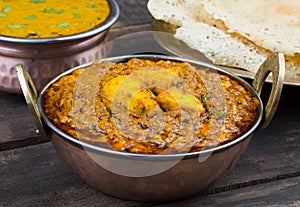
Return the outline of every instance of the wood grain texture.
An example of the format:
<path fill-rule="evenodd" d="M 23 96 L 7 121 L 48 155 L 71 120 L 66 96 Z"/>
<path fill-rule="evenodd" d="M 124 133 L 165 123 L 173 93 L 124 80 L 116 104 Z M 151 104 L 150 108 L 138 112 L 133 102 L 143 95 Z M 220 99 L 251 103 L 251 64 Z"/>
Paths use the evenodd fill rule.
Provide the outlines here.
<path fill-rule="evenodd" d="M 243 205 L 248 203 L 252 200 L 259 204 L 266 205 L 265 200 L 275 201 L 279 204 L 292 204 L 296 200 L 289 192 L 300 192 L 299 178 L 300 174 L 300 139 L 286 138 L 277 138 L 271 133 L 265 130 L 257 133 L 251 142 L 247 150 L 232 170 L 207 189 L 208 190 L 183 201 L 191 206 L 205 201 L 205 204 L 221 204 L 220 202 L 228 198 L 228 206 L 233 205 Z M 103 194 L 89 187 L 63 163 L 59 159 L 51 143 L 47 143 L 29 147 L 6 151 L 0 153 L 0 176 L 1 174 L 0 198 L 6 198 L 1 202 L 5 206 L 31 206 L 42 205 L 55 206 L 80 206 L 84 205 L 91 206 L 138 206 L 151 205 L 148 203 L 144 203 L 120 200 Z M 270 127 L 277 128 L 280 123 L 275 120 Z M 274 199 L 278 192 L 282 192 L 280 199 Z M 285 113 L 284 117 L 288 118 L 290 114 Z M 285 134 L 291 132 L 283 130 L 282 133 Z M 285 182 L 292 182 L 285 187 Z M 278 188 L 271 187 L 276 185 Z M 257 188 L 257 194 L 254 193 Z M 250 200 L 249 193 L 252 197 Z M 300 132 L 296 132 L 297 136 Z"/>
<path fill-rule="evenodd" d="M 120 8 L 120 16 L 117 23 L 113 26 L 113 28 L 118 27 L 137 25 L 148 23 L 152 22 L 152 17 L 147 8 L 147 4 L 148 0 L 116 0 Z"/>
<path fill-rule="evenodd" d="M 292 207 L 296 207 L 300 206 L 300 199 L 299 195 L 300 185 L 300 177 L 297 177 L 289 179 L 271 182 L 267 183 L 263 185 L 256 185 L 239 189 L 198 198 L 193 198 L 188 200 L 184 200 L 179 202 L 174 202 L 166 204 L 161 204 L 156 206 L 167 207 L 171 206 L 173 207 L 186 206 L 184 207 L 205 206 L 212 206 L 233 207 L 231 206 L 239 207 L 262 206 L 269 206 L 284 207 L 288 206 Z"/>
<path fill-rule="evenodd" d="M 146 203 L 123 200 L 106 195 L 88 186 L 61 161 L 51 143 L 42 143 L 50 140 L 38 137 L 35 132 L 36 128 L 22 95 L 11 94 L 0 92 L 0 207 L 14 206 L 121 206 L 228 206 L 300 206 L 300 126 L 299 87 L 284 86 L 282 95 L 277 112 L 270 126 L 264 130 L 257 130 L 252 139 L 248 148 L 237 163 L 234 168 L 213 184 L 206 190 L 184 200 L 165 203 Z M 117 0 L 121 9 L 120 19 L 111 29 L 109 33 L 110 38 L 113 39 L 136 32 L 152 30 L 151 24 L 152 18 L 146 7 L 148 0 Z M 270 90 L 270 83 L 264 87 L 262 98 L 265 102 Z"/>
<path fill-rule="evenodd" d="M 22 95 L 5 93 L 0 91 L 0 143 L 16 140 L 24 138 L 32 137 L 36 136 L 35 130 L 36 128 L 33 122 L 33 120 L 25 101 L 24 97 Z"/>
<path fill-rule="evenodd" d="M 105 195 L 85 185 L 82 180 L 69 169 L 58 157 L 54 148 L 51 143 L 47 143 L 29 147 L 2 152 L 0 154 L 0 173 L 1 177 L 0 188 L 0 206 L 126 206 L 139 204 L 138 202 L 124 201 Z"/>

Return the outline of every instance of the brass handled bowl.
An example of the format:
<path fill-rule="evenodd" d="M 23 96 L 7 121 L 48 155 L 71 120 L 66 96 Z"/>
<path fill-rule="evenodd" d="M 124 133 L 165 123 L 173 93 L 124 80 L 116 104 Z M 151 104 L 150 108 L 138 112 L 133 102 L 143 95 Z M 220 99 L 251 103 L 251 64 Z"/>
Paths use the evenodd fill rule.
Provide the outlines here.
<path fill-rule="evenodd" d="M 107 19 L 98 26 L 90 30 L 72 35 L 49 38 L 21 38 L 4 36 L 0 36 L 0 91 L 15 93 L 21 93 L 20 85 L 14 67 L 17 64 L 23 64 L 28 70 L 38 91 L 40 91 L 48 82 L 61 73 L 71 68 L 91 61 L 103 57 L 104 55 L 100 49 L 108 40 L 106 35 L 108 30 L 118 19 L 120 11 L 117 3 L 113 0 L 107 0 L 110 8 L 110 13 Z"/>
<path fill-rule="evenodd" d="M 150 59 L 161 59 L 187 62 L 200 68 L 204 67 L 212 69 L 219 73 L 226 74 L 241 84 L 255 96 L 259 101 L 259 111 L 256 121 L 250 129 L 240 136 L 232 141 L 216 147 L 200 151 L 174 154 L 139 154 L 117 151 L 94 145 L 77 139 L 65 133 L 54 125 L 45 115 L 43 107 L 43 95 L 53 82 L 64 76 L 68 75 L 78 67 L 69 70 L 53 79 L 38 95 L 28 74 L 22 65 L 17 65 L 16 68 L 22 88 L 24 94 L 30 109 L 33 113 L 38 128 L 42 136 L 50 136 L 53 144 L 61 158 L 88 184 L 104 193 L 121 198 L 133 200 L 148 201 L 163 201 L 183 198 L 194 194 L 204 189 L 232 167 L 246 149 L 254 132 L 259 126 L 266 127 L 274 114 L 277 106 L 283 84 L 284 68 L 284 58 L 282 54 L 275 53 L 269 57 L 261 66 L 258 71 L 253 83 L 253 87 L 242 79 L 228 72 L 213 65 L 201 62 L 175 57 L 152 55 L 132 55 L 105 59 L 112 62 L 119 62 L 134 57 Z M 271 95 L 268 103 L 265 109 L 259 96 L 260 91 L 267 76 L 271 72 L 273 76 L 273 83 Z M 79 67 L 91 66 L 92 62 Z"/>

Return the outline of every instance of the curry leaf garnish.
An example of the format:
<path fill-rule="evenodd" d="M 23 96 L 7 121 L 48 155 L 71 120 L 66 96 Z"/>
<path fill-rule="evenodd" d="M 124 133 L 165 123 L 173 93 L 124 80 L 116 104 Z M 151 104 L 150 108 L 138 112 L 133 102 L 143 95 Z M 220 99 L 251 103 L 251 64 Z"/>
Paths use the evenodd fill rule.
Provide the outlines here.
<path fill-rule="evenodd" d="M 52 13 L 59 14 L 65 11 L 61 9 L 62 10 L 57 10 L 51 7 L 47 7 L 42 11 L 40 12 L 45 13 Z"/>
<path fill-rule="evenodd" d="M 45 0 L 30 0 L 31 3 L 40 3 L 45 2 Z"/>
<path fill-rule="evenodd" d="M 207 110 L 205 111 L 209 111 L 209 107 L 208 107 L 206 94 L 201 94 L 200 96 L 200 100 L 203 105 L 203 107 Z"/>
<path fill-rule="evenodd" d="M 26 17 L 23 19 L 29 20 L 33 20 L 37 18 L 37 16 L 35 15 L 31 15 Z"/>
<path fill-rule="evenodd" d="M 0 13 L 0 17 L 5 17 L 8 16 L 4 13 Z"/>
<path fill-rule="evenodd" d="M 73 16 L 76 18 L 80 18 L 81 16 L 81 15 L 75 12 L 74 11 Z"/>
<path fill-rule="evenodd" d="M 7 13 L 7 12 L 11 11 L 12 7 L 11 6 L 7 6 L 3 8 L 2 11 L 3 12 Z"/>
<path fill-rule="evenodd" d="M 9 24 L 8 27 L 9 28 L 15 29 L 19 29 L 27 26 L 27 24 Z"/>
<path fill-rule="evenodd" d="M 70 26 L 70 23 L 66 22 L 59 24 L 58 25 L 59 28 L 68 27 Z"/>

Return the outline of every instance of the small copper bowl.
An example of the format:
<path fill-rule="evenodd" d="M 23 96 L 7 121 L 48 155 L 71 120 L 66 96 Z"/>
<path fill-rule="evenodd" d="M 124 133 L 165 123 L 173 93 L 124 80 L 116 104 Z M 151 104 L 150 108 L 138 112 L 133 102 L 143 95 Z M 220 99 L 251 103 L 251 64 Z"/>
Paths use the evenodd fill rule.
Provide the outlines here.
<path fill-rule="evenodd" d="M 0 91 L 3 91 L 15 93 L 21 93 L 20 85 L 14 67 L 17 64 L 21 64 L 28 68 L 29 72 L 38 91 L 40 91 L 48 82 L 59 74 L 68 69 L 103 57 L 103 51 L 100 52 L 99 50 L 107 40 L 107 30 L 117 21 L 120 12 L 119 7 L 115 1 L 116 0 L 107 0 L 110 6 L 110 15 L 103 23 L 91 30 L 72 35 L 53 38 L 39 38 L 35 39 L 23 38 L 17 38 L 4 36 L 0 36 Z"/>
<path fill-rule="evenodd" d="M 285 68 L 283 54 L 279 54 L 275 53 L 264 62 L 259 69 L 252 86 L 242 79 L 231 73 L 222 69 L 206 63 L 176 57 L 147 55 L 131 55 L 106 59 L 113 62 L 120 62 L 134 57 L 150 59 L 164 59 L 188 62 L 199 68 L 209 68 L 221 73 L 226 74 L 241 84 L 251 92 L 260 101 L 257 118 L 253 126 L 246 132 L 236 139 L 223 145 L 201 151 L 188 153 L 174 154 L 160 154 L 156 155 L 148 154 L 139 154 L 116 151 L 91 144 L 77 139 L 65 133 L 50 122 L 43 112 L 43 93 L 50 87 L 53 82 L 75 70 L 77 67 L 65 72 L 54 79 L 46 86 L 39 95 L 35 90 L 29 75 L 21 64 L 16 67 L 19 79 L 27 102 L 34 116 L 38 128 L 42 136 L 50 136 L 53 144 L 61 158 L 88 184 L 105 193 L 114 196 L 124 199 L 146 201 L 162 201 L 178 199 L 190 196 L 204 189 L 227 171 L 232 168 L 242 154 L 246 149 L 254 132 L 259 126 L 266 127 L 275 113 L 281 93 Z M 271 95 L 265 110 L 259 95 L 266 77 L 271 71 L 273 75 L 273 83 Z M 82 68 L 93 63 L 89 63 L 78 67 Z M 261 123 L 264 117 L 264 124 Z M 128 172 L 133 174 L 126 174 Z"/>

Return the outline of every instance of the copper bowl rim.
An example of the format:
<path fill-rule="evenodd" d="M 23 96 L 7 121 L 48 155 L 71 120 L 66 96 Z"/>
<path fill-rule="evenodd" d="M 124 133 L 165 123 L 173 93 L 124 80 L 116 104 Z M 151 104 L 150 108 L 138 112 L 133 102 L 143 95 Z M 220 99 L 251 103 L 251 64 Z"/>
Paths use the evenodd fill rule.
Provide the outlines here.
<path fill-rule="evenodd" d="M 120 9 L 118 5 L 115 0 L 106 0 L 109 4 L 110 8 L 110 13 L 107 19 L 96 27 L 92 29 L 79 33 L 78 33 L 71 35 L 58 37 L 48 38 L 23 38 L 8 36 L 0 36 L 0 41 L 15 43 L 40 44 L 43 43 L 45 44 L 50 43 L 58 43 L 62 42 L 71 41 L 87 38 L 102 32 L 106 30 L 110 27 L 116 22 L 119 17 L 120 13 Z"/>
<path fill-rule="evenodd" d="M 256 129 L 259 126 L 263 116 L 263 105 L 262 101 L 260 97 L 256 91 L 251 85 L 241 78 L 230 72 L 224 69 L 208 63 L 178 57 L 174 57 L 163 55 L 126 55 L 124 56 L 112 57 L 99 60 L 97 61 L 102 61 L 106 60 L 108 61 L 117 62 L 128 59 L 133 58 L 139 58 L 162 59 L 169 60 L 182 61 L 190 63 L 201 66 L 207 67 L 228 75 L 238 81 L 242 84 L 254 94 L 259 101 L 259 110 L 256 121 L 251 128 L 250 128 L 243 134 L 239 137 L 229 142 L 219 146 L 212 148 L 206 149 L 201 151 L 191 152 L 172 154 L 138 154 L 118 151 L 101 147 L 82 141 L 71 136 L 62 131 L 49 121 L 49 120 L 45 115 L 42 108 L 42 99 L 43 95 L 46 90 L 50 85 L 63 76 L 66 75 L 79 68 L 90 66 L 94 62 L 90 62 L 76 67 L 66 71 L 55 78 L 46 85 L 42 90 L 38 96 L 37 103 L 39 111 L 44 122 L 48 127 L 67 141 L 72 143 L 79 147 L 83 147 L 98 153 L 107 154 L 111 156 L 121 157 L 146 159 L 167 160 L 173 159 L 184 158 L 192 158 L 192 157 L 209 155 L 214 152 L 223 150 L 229 148 L 234 145 L 249 137 Z"/>

